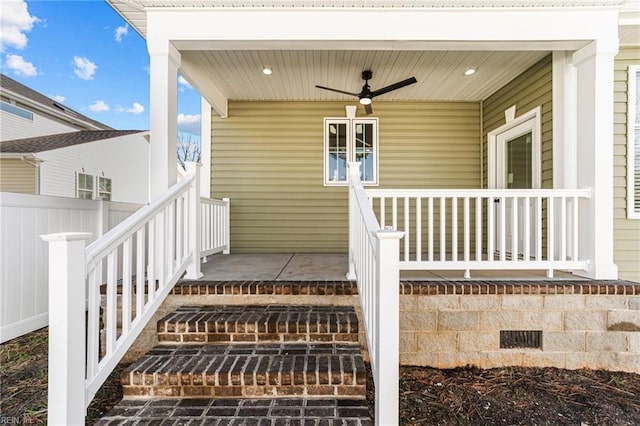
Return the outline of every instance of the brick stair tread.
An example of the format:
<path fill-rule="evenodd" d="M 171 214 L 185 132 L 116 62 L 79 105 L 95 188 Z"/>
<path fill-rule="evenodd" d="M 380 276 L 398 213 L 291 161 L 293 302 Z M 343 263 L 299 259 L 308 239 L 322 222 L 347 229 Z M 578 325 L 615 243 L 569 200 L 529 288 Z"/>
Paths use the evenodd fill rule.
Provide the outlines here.
<path fill-rule="evenodd" d="M 328 343 L 277 343 L 233 344 L 157 346 L 122 372 L 121 378 L 124 394 L 129 396 L 188 397 L 249 397 L 318 396 L 365 397 L 366 375 L 364 363 L 358 345 Z"/>
<path fill-rule="evenodd" d="M 214 426 L 235 425 L 274 426 L 335 426 L 339 425 L 356 426 L 369 426 L 374 425 L 369 416 L 366 400 L 361 399 L 309 398 L 285 398 L 281 399 L 194 399 L 148 400 L 125 399 L 118 404 L 95 424 L 101 426 L 142 424 L 155 425 L 209 425 Z"/>
<path fill-rule="evenodd" d="M 160 342 L 189 343 L 220 342 L 295 341 L 358 342 L 358 321 L 354 308 L 349 306 L 279 305 L 220 305 L 218 306 L 182 306 L 157 322 L 158 339 Z"/>

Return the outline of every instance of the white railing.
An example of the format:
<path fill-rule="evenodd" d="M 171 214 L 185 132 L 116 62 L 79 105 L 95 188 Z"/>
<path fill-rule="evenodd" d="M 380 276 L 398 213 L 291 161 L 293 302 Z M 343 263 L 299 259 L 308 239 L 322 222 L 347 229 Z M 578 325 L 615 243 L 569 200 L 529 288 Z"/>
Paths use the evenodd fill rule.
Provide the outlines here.
<path fill-rule="evenodd" d="M 375 396 L 375 419 L 377 425 L 397 425 L 399 409 L 399 270 L 398 260 L 399 240 L 404 236 L 402 232 L 381 229 L 375 217 L 361 183 L 360 176 L 359 163 L 349 163 L 350 180 L 349 197 L 349 278 L 357 281 L 359 297 L 366 334 L 369 354 L 376 389 Z"/>
<path fill-rule="evenodd" d="M 7 193 L 3 191 L 0 195 L 0 222 L 3 228 L 0 232 L 0 275 L 0 313 L 0 343 L 7 341 L 48 325 L 48 259 L 47 244 L 38 235 L 74 231 L 91 232 L 96 239 L 140 208 L 142 204 L 136 204 L 108 201 L 86 200 L 28 194 Z"/>
<path fill-rule="evenodd" d="M 227 255 L 230 251 L 230 201 L 227 197 L 221 200 L 212 199 L 201 197 L 201 255 L 205 262 L 207 256 L 217 253 L 222 252 Z"/>
<path fill-rule="evenodd" d="M 469 270 L 506 269 L 533 269 L 548 270 L 550 275 L 553 269 L 585 270 L 587 261 L 579 257 L 580 237 L 578 227 L 581 200 L 590 197 L 590 190 L 578 189 L 485 190 L 481 189 L 423 190 L 419 189 L 399 190 L 370 189 L 366 191 L 382 227 L 387 225 L 405 232 L 404 244 L 400 249 L 400 270 L 465 270 L 468 277 Z"/>
<path fill-rule="evenodd" d="M 199 174 L 196 163 L 188 163 L 186 176 L 165 193 L 121 223 L 95 242 L 85 248 L 85 240 L 91 236 L 86 233 L 45 235 L 43 239 L 50 242 L 49 250 L 50 262 L 49 266 L 50 284 L 49 379 L 48 425 L 84 424 L 86 408 L 98 390 L 180 278 L 186 273 L 186 279 L 200 279 L 201 237 L 201 199 L 199 195 Z M 101 308 L 101 290 L 106 275 L 106 304 Z M 209 232 L 218 232 L 222 228 L 218 225 L 208 226 Z M 118 288 L 121 288 L 121 311 L 118 310 Z M 215 236 L 205 235 L 207 241 L 218 241 Z M 229 241 L 228 234 L 223 241 Z"/>

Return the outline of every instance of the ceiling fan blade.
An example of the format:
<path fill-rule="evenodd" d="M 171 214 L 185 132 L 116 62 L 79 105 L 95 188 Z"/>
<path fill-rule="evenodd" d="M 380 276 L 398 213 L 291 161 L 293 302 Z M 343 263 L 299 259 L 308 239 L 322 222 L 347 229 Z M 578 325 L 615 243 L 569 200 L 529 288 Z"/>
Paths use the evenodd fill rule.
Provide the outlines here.
<path fill-rule="evenodd" d="M 412 77 L 407 79 L 374 91 L 370 95 L 371 98 L 390 92 L 412 84 L 417 83 L 416 77 Z"/>
<path fill-rule="evenodd" d="M 330 88 L 322 86 L 317 85 L 314 87 L 319 88 L 325 90 L 331 91 L 347 95 L 354 96 L 359 96 L 359 94 L 349 92 L 337 89 Z"/>
<path fill-rule="evenodd" d="M 373 113 L 372 107 L 371 104 L 367 104 L 369 105 L 364 105 L 364 107 L 366 115 L 369 115 Z"/>

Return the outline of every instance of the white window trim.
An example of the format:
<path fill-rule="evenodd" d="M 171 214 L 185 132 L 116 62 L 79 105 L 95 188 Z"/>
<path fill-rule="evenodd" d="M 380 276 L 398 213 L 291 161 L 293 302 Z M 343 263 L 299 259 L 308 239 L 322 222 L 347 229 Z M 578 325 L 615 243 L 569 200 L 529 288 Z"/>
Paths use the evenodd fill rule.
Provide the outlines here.
<path fill-rule="evenodd" d="M 355 161 L 355 151 L 354 146 L 356 128 L 356 124 L 361 123 L 369 123 L 374 122 L 375 134 L 374 142 L 375 164 L 374 177 L 374 181 L 362 181 L 363 186 L 379 186 L 379 122 L 378 118 L 356 118 L 334 117 L 326 117 L 323 122 L 324 126 L 323 133 L 324 142 L 323 147 L 323 178 L 324 186 L 330 187 L 337 186 L 347 186 L 349 183 L 349 174 L 346 175 L 346 180 L 337 182 L 328 180 L 327 171 L 327 156 L 329 139 L 327 132 L 327 123 L 347 123 L 347 163 Z"/>
<path fill-rule="evenodd" d="M 508 132 L 521 126 L 521 132 L 517 132 L 509 137 L 517 137 L 519 133 L 524 134 L 530 132 L 532 133 L 532 161 L 533 169 L 532 184 L 533 188 L 541 188 L 541 108 L 537 107 L 517 117 L 513 118 L 504 125 L 488 133 L 488 188 L 497 188 L 499 167 L 497 163 L 505 159 L 497 159 L 497 148 L 498 135 Z M 510 109 L 504 112 L 508 120 L 508 113 Z"/>
<path fill-rule="evenodd" d="M 80 172 L 76 172 L 76 180 L 75 184 L 76 190 L 76 198 L 81 199 L 81 198 L 80 195 L 79 177 L 81 174 L 84 175 L 91 176 L 92 178 L 91 198 L 89 199 L 93 199 L 95 198 L 96 190 L 96 176 L 86 173 Z M 88 191 L 89 190 L 83 188 L 82 190 L 84 191 Z M 87 198 L 82 198 L 82 199 L 86 199 Z"/>
<path fill-rule="evenodd" d="M 109 194 L 109 199 L 105 201 L 111 201 L 112 197 L 113 183 L 112 179 L 107 177 L 101 176 L 97 176 L 96 183 L 96 188 L 95 195 L 97 199 L 101 200 L 105 199 L 101 196 L 102 193 Z M 100 180 L 109 180 L 110 182 L 110 191 L 108 192 L 104 191 L 100 191 Z"/>
<path fill-rule="evenodd" d="M 30 122 L 34 122 L 34 113 L 24 108 L 17 106 L 14 102 L 0 101 L 1 103 L 10 107 L 9 109 L 1 108 L 0 109 L 4 112 L 12 116 L 22 120 Z M 12 110 L 12 108 L 23 112 L 30 116 L 26 117 L 17 113 Z"/>
<path fill-rule="evenodd" d="M 632 219 L 640 219 L 640 211 L 635 212 L 635 178 L 634 174 L 635 168 L 635 136 L 636 128 L 640 127 L 640 123 L 635 123 L 636 111 L 636 98 L 637 94 L 636 79 L 637 74 L 640 73 L 640 65 L 631 65 L 628 69 L 627 100 L 627 191 L 627 218 Z"/>

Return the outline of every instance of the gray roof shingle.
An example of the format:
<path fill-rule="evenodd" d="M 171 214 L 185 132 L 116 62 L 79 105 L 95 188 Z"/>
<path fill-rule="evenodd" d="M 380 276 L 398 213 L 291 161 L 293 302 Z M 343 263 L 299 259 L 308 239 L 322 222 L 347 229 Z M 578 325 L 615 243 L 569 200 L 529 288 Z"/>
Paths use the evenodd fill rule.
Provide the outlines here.
<path fill-rule="evenodd" d="M 131 134 L 146 132 L 141 130 L 80 130 L 82 131 L 26 138 L 0 142 L 0 153 L 35 153 L 57 149 L 81 144 L 114 138 Z"/>
<path fill-rule="evenodd" d="M 113 128 L 83 115 L 55 101 L 3 74 L 0 74 L 0 87 L 5 90 L 9 91 L 29 99 L 34 102 L 57 110 L 64 114 L 68 115 L 70 119 L 80 120 L 91 124 L 103 130 L 112 130 Z"/>

